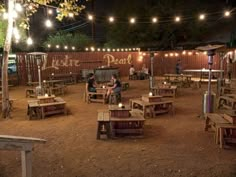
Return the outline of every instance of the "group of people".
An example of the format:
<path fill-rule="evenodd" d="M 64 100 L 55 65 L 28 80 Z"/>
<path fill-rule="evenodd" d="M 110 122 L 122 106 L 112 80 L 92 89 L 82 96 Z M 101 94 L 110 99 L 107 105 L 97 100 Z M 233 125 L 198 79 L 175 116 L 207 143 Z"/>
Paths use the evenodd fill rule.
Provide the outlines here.
<path fill-rule="evenodd" d="M 140 72 L 141 76 L 140 75 L 141 78 L 139 79 L 144 79 L 145 75 L 149 75 L 149 69 L 145 66 L 147 65 L 143 64 L 142 69 Z M 129 70 L 129 75 L 131 76 L 136 75 L 137 77 L 138 74 L 134 67 L 134 65 L 131 65 L 130 69 Z"/>
<path fill-rule="evenodd" d="M 106 95 L 106 99 L 108 99 L 112 92 L 113 93 L 120 93 L 121 91 L 121 82 L 118 80 L 117 75 L 113 74 L 111 80 L 113 84 L 113 86 L 109 87 L 108 87 Z M 96 83 L 94 74 L 92 73 L 89 74 L 88 83 L 87 81 L 88 85 L 88 91 L 91 92 L 96 92 L 97 83 Z"/>

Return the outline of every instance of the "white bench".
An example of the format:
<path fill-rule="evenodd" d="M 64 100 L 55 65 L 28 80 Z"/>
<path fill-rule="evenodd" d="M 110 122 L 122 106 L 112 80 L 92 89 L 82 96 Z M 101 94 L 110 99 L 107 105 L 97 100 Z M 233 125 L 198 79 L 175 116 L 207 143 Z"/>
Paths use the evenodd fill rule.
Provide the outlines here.
<path fill-rule="evenodd" d="M 28 137 L 14 136 L 4 135 L 0 135 L 0 150 L 8 150 L 21 151 L 22 172 L 22 177 L 32 177 L 32 162 L 31 160 L 32 156 L 33 144 L 36 143 L 46 143 L 46 140 L 42 139 Z"/>

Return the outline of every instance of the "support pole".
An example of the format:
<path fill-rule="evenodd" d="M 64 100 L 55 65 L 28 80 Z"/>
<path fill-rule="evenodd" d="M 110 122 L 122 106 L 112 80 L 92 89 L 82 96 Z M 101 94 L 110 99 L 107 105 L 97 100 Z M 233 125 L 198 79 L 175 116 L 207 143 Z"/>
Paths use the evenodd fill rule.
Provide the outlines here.
<path fill-rule="evenodd" d="M 22 168 L 22 177 L 32 177 L 32 153 L 31 151 L 21 151 Z"/>
<path fill-rule="evenodd" d="M 150 61 L 151 67 L 150 65 L 151 70 L 151 74 L 149 78 L 149 89 L 151 90 L 154 86 L 154 52 L 150 52 Z"/>
<path fill-rule="evenodd" d="M 212 109 L 212 105 L 211 101 L 212 103 L 211 94 L 211 83 L 212 73 L 213 57 L 215 54 L 214 50 L 209 50 L 208 53 L 208 62 L 209 70 L 208 85 L 208 107 L 207 112 L 210 113 Z"/>

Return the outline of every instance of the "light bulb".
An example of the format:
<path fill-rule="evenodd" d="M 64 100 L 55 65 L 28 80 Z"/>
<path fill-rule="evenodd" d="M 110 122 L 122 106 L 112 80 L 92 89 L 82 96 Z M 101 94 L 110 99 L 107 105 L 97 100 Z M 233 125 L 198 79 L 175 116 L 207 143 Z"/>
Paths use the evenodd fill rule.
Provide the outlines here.
<path fill-rule="evenodd" d="M 47 13 L 48 11 L 48 14 L 52 15 L 53 14 L 53 10 L 52 9 L 48 9 Z"/>
<path fill-rule="evenodd" d="M 33 41 L 31 37 L 28 37 L 27 42 L 28 45 L 32 45 L 33 43 Z"/>
<path fill-rule="evenodd" d="M 175 18 L 175 22 L 180 22 L 180 17 L 178 16 L 176 17 Z"/>
<path fill-rule="evenodd" d="M 114 17 L 109 17 L 109 22 L 112 23 L 114 22 Z"/>
<path fill-rule="evenodd" d="M 225 11 L 224 16 L 229 17 L 231 13 L 230 11 Z"/>
<path fill-rule="evenodd" d="M 157 18 L 155 17 L 152 18 L 152 23 L 157 23 Z"/>
<path fill-rule="evenodd" d="M 93 16 L 92 15 L 88 15 L 88 18 L 91 22 L 93 20 Z"/>
<path fill-rule="evenodd" d="M 50 28 L 51 26 L 52 28 L 52 23 L 48 18 L 45 22 L 46 27 Z"/>
<path fill-rule="evenodd" d="M 68 46 L 64 46 L 64 49 L 67 50 L 68 48 Z"/>
<path fill-rule="evenodd" d="M 133 24 L 137 21 L 136 20 L 135 18 L 130 18 L 130 23 Z"/>
<path fill-rule="evenodd" d="M 205 15 L 204 14 L 200 14 L 199 16 L 199 20 L 204 20 L 205 19 Z"/>

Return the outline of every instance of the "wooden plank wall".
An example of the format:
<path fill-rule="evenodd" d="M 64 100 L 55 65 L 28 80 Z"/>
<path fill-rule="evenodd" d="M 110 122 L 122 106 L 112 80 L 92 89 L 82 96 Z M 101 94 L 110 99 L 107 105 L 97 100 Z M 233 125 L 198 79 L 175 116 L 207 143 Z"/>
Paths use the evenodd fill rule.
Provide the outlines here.
<path fill-rule="evenodd" d="M 122 76 L 128 76 L 129 70 L 130 65 L 133 64 L 136 70 L 141 70 L 143 63 L 150 69 L 150 56 L 148 52 L 141 52 L 143 53 L 135 52 L 49 52 L 46 60 L 41 63 L 42 67 L 42 78 L 46 79 L 53 73 L 57 74 L 74 73 L 80 73 L 81 69 L 92 69 L 103 66 L 108 66 L 108 65 L 119 68 L 120 74 Z M 195 51 L 186 51 L 185 55 L 182 51 L 162 51 L 156 53 L 154 57 L 154 75 L 162 75 L 166 73 L 175 73 L 175 66 L 178 59 L 181 59 L 182 63 L 182 69 L 195 69 L 208 68 L 208 60 L 206 54 Z M 18 71 L 21 84 L 27 84 L 27 76 L 30 71 L 32 77 L 32 81 L 37 81 L 38 76 L 37 73 L 37 68 L 36 61 L 31 60 L 33 59 L 26 58 L 25 53 L 18 53 L 17 56 Z M 219 57 L 217 54 L 214 58 L 213 69 L 219 69 Z M 233 74 L 234 78 L 236 74 L 236 66 L 234 66 Z M 227 62 L 224 61 L 224 68 Z"/>

